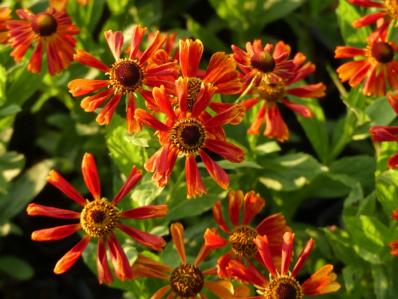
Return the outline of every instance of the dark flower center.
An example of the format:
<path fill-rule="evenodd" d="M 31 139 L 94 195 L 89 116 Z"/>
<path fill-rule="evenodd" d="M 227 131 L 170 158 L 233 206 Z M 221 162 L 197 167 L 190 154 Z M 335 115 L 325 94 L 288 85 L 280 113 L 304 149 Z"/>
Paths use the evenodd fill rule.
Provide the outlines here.
<path fill-rule="evenodd" d="M 37 34 L 41 36 L 49 36 L 55 32 L 56 32 L 58 24 L 57 23 L 56 19 L 51 15 L 47 13 L 39 13 L 34 19 L 32 22 L 32 30 Z"/>
<path fill-rule="evenodd" d="M 373 44 L 371 51 L 372 56 L 380 63 L 387 63 L 393 60 L 394 56 L 394 49 L 388 43 L 384 42 L 377 42 Z"/>
<path fill-rule="evenodd" d="M 252 241 L 257 237 L 257 232 L 254 228 L 247 226 L 241 226 L 236 228 L 234 232 L 230 235 L 229 240 L 232 246 L 232 251 L 240 257 L 244 257 L 249 258 L 254 257 L 257 251 L 256 244 Z"/>
<path fill-rule="evenodd" d="M 285 94 L 285 86 L 282 80 L 280 80 L 273 83 L 267 83 L 263 82 L 256 88 L 257 92 L 261 95 L 262 98 L 268 102 L 276 102 L 282 99 Z"/>
<path fill-rule="evenodd" d="M 194 77 L 188 79 L 188 90 L 187 101 L 188 111 L 192 111 L 193 106 L 198 95 L 200 91 L 202 80 L 198 78 Z"/>
<path fill-rule="evenodd" d="M 173 270 L 170 277 L 170 282 L 172 290 L 180 296 L 184 298 L 192 297 L 199 293 L 202 289 L 204 284 L 204 280 L 202 272 L 195 266 L 190 264 L 186 264 L 178 267 Z"/>
<path fill-rule="evenodd" d="M 89 236 L 94 237 L 102 237 L 106 235 L 111 232 L 117 223 L 119 218 L 119 210 L 111 203 L 107 199 L 103 198 L 101 199 L 92 201 L 85 205 L 81 213 L 80 217 L 80 221 L 82 228 Z"/>
<path fill-rule="evenodd" d="M 132 92 L 136 90 L 141 83 L 143 79 L 143 72 L 141 67 L 135 61 L 128 59 L 124 59 L 115 63 L 109 73 L 111 84 L 116 91 L 121 93 L 128 92 Z"/>
<path fill-rule="evenodd" d="M 263 52 L 261 53 L 257 53 L 252 56 L 250 61 L 252 66 L 257 69 L 265 73 L 267 73 L 273 71 L 275 67 L 275 61 L 272 56 L 269 52 Z"/>
<path fill-rule="evenodd" d="M 287 275 L 282 275 L 284 276 L 279 276 L 275 278 L 270 282 L 265 291 L 265 298 L 276 299 L 303 299 L 303 291 L 301 286 L 295 278 Z"/>
<path fill-rule="evenodd" d="M 180 119 L 182 120 L 177 121 L 171 131 L 170 139 L 182 154 L 197 154 L 204 144 L 206 136 L 206 132 L 204 126 L 197 120 L 192 118 Z"/>

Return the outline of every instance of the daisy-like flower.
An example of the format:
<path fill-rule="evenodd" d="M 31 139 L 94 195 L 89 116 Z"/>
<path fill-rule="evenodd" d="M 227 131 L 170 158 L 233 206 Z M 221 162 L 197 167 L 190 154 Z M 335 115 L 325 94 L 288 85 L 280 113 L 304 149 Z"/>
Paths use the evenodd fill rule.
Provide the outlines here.
<path fill-rule="evenodd" d="M 11 53 L 16 62 L 20 62 L 32 44 L 36 46 L 31 56 L 28 66 L 28 70 L 34 73 L 40 73 L 41 69 L 43 52 L 47 53 L 47 65 L 49 73 L 53 75 L 67 68 L 73 60 L 73 55 L 75 50 L 76 40 L 73 36 L 79 34 L 79 28 L 74 25 L 69 15 L 64 10 L 57 10 L 51 6 L 44 11 L 36 14 L 27 9 L 18 9 L 16 12 L 20 20 L 11 20 L 6 23 L 9 30 L 9 42 L 14 49 Z"/>
<path fill-rule="evenodd" d="M 374 12 L 358 19 L 353 22 L 353 27 L 358 28 L 372 24 L 375 24 L 378 20 L 383 19 L 386 27 L 387 27 L 391 20 L 398 20 L 398 2 L 395 0 L 346 0 L 351 4 L 367 8 L 375 8 L 378 10 Z"/>
<path fill-rule="evenodd" d="M 253 241 L 258 235 L 267 235 L 270 242 L 270 247 L 274 257 L 280 252 L 282 244 L 282 237 L 285 232 L 290 230 L 286 223 L 285 217 L 280 212 L 264 218 L 256 227 L 250 226 L 250 223 L 256 215 L 258 215 L 265 206 L 265 200 L 258 194 L 253 191 L 248 192 L 245 194 L 240 190 L 235 191 L 230 191 L 228 195 L 228 210 L 229 220 L 231 225 L 228 225 L 224 218 L 220 200 L 213 206 L 213 216 L 219 227 L 223 231 L 228 235 L 227 240 L 220 236 L 216 230 L 212 229 L 207 229 L 204 236 L 206 245 L 211 249 L 221 248 L 229 245 L 232 249 L 225 255 L 219 259 L 219 265 L 218 269 L 220 277 L 226 277 L 225 269 L 223 267 L 228 260 L 232 255 L 240 259 L 245 259 L 247 262 L 254 258 L 259 258 L 255 244 Z M 242 218 L 240 213 L 243 208 L 243 213 Z"/>
<path fill-rule="evenodd" d="M 108 66 L 90 54 L 82 50 L 78 50 L 75 56 L 75 60 L 80 63 L 97 69 L 105 73 L 109 79 L 96 80 L 86 79 L 80 79 L 72 80 L 68 85 L 69 90 L 73 96 L 80 96 L 95 92 L 95 94 L 84 98 L 81 103 L 81 107 L 87 112 L 93 112 L 108 100 L 96 118 L 97 123 L 101 125 L 109 124 L 113 114 L 123 96 L 126 95 L 127 99 L 127 109 L 126 113 L 127 127 L 129 132 L 136 132 L 141 128 L 135 117 L 136 103 L 136 95 L 139 94 L 145 98 L 148 102 L 152 103 L 152 96 L 151 91 L 152 87 L 163 85 L 167 88 L 173 88 L 175 80 L 178 74 L 178 65 L 174 62 L 168 62 L 160 65 L 153 63 L 150 59 L 164 43 L 165 37 L 161 35 L 157 32 L 145 51 L 141 52 L 139 48 L 147 28 L 135 25 L 133 29 L 129 54 L 126 58 L 121 58 L 122 48 L 124 40 L 123 36 L 121 32 L 113 32 L 110 30 L 105 32 L 105 37 L 109 47 L 116 61 L 112 66 Z"/>
<path fill-rule="evenodd" d="M 199 155 L 207 170 L 216 183 L 226 190 L 229 184 L 229 176 L 205 151 L 209 151 L 215 153 L 232 162 L 242 162 L 245 153 L 238 147 L 226 141 L 223 126 L 236 118 L 242 111 L 240 106 L 233 106 L 223 112 L 212 117 L 204 111 L 209 103 L 214 92 L 214 88 L 203 84 L 190 113 L 188 106 L 188 92 L 189 82 L 188 78 L 179 78 L 176 82 L 176 88 L 178 96 L 178 109 L 174 110 L 171 104 L 172 100 L 163 87 L 159 88 L 154 88 L 153 93 L 154 99 L 161 112 L 167 116 L 167 120 L 163 123 L 147 112 L 138 108 L 136 114 L 140 122 L 156 130 L 162 147 L 145 163 L 145 169 L 154 173 L 153 180 L 159 187 L 163 187 L 167 184 L 178 156 L 185 156 L 185 165 L 187 189 L 188 198 L 202 195 L 206 191 L 195 158 Z"/>
<path fill-rule="evenodd" d="M 398 126 L 374 126 L 369 129 L 369 133 L 370 133 L 374 142 L 398 142 Z M 397 168 L 398 166 L 398 153 L 396 153 L 388 159 L 388 164 L 389 168 Z"/>
<path fill-rule="evenodd" d="M 279 77 L 274 76 L 272 82 L 263 81 L 250 92 L 254 94 L 255 98 L 250 100 L 249 108 L 257 103 L 262 102 L 261 107 L 254 121 L 248 130 L 248 134 L 253 134 L 258 135 L 262 124 L 265 123 L 265 128 L 264 135 L 270 138 L 275 138 L 281 142 L 286 141 L 289 137 L 289 130 L 282 116 L 278 107 L 279 102 L 291 110 L 306 118 L 314 117 L 312 111 L 304 105 L 292 102 L 286 97 L 293 96 L 307 98 L 319 98 L 324 96 L 326 87 L 323 83 L 297 85 L 297 82 L 302 80 L 315 71 L 316 67 L 312 62 L 306 62 L 306 56 L 299 52 L 294 57 L 292 61 L 294 65 L 291 77 Z M 290 47 L 286 46 L 284 53 L 290 56 Z M 290 86 L 294 84 L 294 88 Z"/>
<path fill-rule="evenodd" d="M 216 269 L 212 268 L 203 270 L 200 269 L 200 264 L 208 255 L 210 251 L 204 244 L 193 263 L 187 262 L 184 243 L 184 227 L 179 223 L 173 223 L 170 228 L 173 243 L 180 258 L 180 265 L 174 268 L 168 265 L 153 260 L 147 257 L 140 255 L 133 265 L 134 278 L 142 277 L 163 279 L 169 283 L 156 291 L 151 297 L 151 299 L 172 298 L 186 299 L 201 298 L 208 298 L 203 294 L 203 290 L 206 289 L 218 297 L 223 299 L 234 298 L 234 289 L 232 283 L 227 280 L 211 280 L 207 277 L 216 275 Z"/>
<path fill-rule="evenodd" d="M 391 254 L 395 256 L 398 256 L 398 240 L 397 240 L 390 242 L 389 246 L 391 247 Z M 392 213 L 391 218 L 396 221 L 398 221 L 398 209 L 395 209 Z"/>
<path fill-rule="evenodd" d="M 6 24 L 11 18 L 11 9 L 7 7 L 0 7 L 0 44 L 6 43 L 8 40 L 8 32 Z"/>
<path fill-rule="evenodd" d="M 336 281 L 337 276 L 333 271 L 333 265 L 329 264 L 323 266 L 302 283 L 297 280 L 296 277 L 309 255 L 314 245 L 313 239 L 309 240 L 299 257 L 292 271 L 288 271 L 292 259 L 294 234 L 290 232 L 286 232 L 283 237 L 283 242 L 281 258 L 281 267 L 279 272 L 273 262 L 269 242 L 266 236 L 256 236 L 255 242 L 263 262 L 270 274 L 270 281 L 253 266 L 247 267 L 238 261 L 234 260 L 230 261 L 227 269 L 231 276 L 255 286 L 260 296 L 250 297 L 252 299 L 303 299 L 304 295 L 309 296 L 316 296 L 335 292 L 340 289 L 340 284 Z"/>
<path fill-rule="evenodd" d="M 293 61 L 288 59 L 290 54 L 290 47 L 281 41 L 276 43 L 275 47 L 268 42 L 264 47 L 261 40 L 255 40 L 252 42 L 246 42 L 246 51 L 245 51 L 234 45 L 231 46 L 233 52 L 233 56 L 243 73 L 244 89 L 252 83 L 255 87 L 256 86 L 263 82 L 268 84 L 276 82 L 281 78 L 287 79 L 293 77 L 295 65 L 294 65 Z"/>
<path fill-rule="evenodd" d="M 199 40 L 186 39 L 179 42 L 179 61 L 182 75 L 184 78 L 188 78 L 188 94 L 187 98 L 188 102 L 188 110 L 191 111 L 194 103 L 200 91 L 202 83 L 215 87 L 215 93 L 227 95 L 240 93 L 242 85 L 238 71 L 236 69 L 236 63 L 232 57 L 223 52 L 218 52 L 213 54 L 210 59 L 208 66 L 206 70 L 202 70 L 199 68 L 204 49 L 202 42 Z"/>
<path fill-rule="evenodd" d="M 97 262 L 98 278 L 100 283 L 112 283 L 112 276 L 107 259 L 107 247 L 110 254 L 116 276 L 121 280 L 131 279 L 133 275 L 129 262 L 114 232 L 118 229 L 128 235 L 139 243 L 155 250 L 160 250 L 165 244 L 163 238 L 144 232 L 122 223 L 121 219 L 134 219 L 138 220 L 165 216 L 168 210 L 167 205 L 150 205 L 123 211 L 116 206 L 131 190 L 141 178 L 141 172 L 134 167 L 126 181 L 112 201 L 101 196 L 101 188 L 96 165 L 92 155 L 85 153 L 82 162 L 82 174 L 87 187 L 93 197 L 92 201 L 87 200 L 77 191 L 59 174 L 55 171 L 51 171 L 48 177 L 48 182 L 60 190 L 67 196 L 82 207 L 81 213 L 32 203 L 27 206 L 27 213 L 31 216 L 43 216 L 55 218 L 76 220 L 76 223 L 38 230 L 32 233 L 32 239 L 36 241 L 49 241 L 62 239 L 80 231 L 84 232 L 84 237 L 58 261 L 54 269 L 55 274 L 61 274 L 67 271 L 79 258 L 91 239 L 96 239 L 98 244 L 97 255 Z"/>
<path fill-rule="evenodd" d="M 382 96 L 386 94 L 386 90 L 394 90 L 398 89 L 398 81 L 397 77 L 398 67 L 398 62 L 393 58 L 398 50 L 398 45 L 386 39 L 386 34 L 381 35 L 371 35 L 368 39 L 368 46 L 365 48 L 359 48 L 347 46 L 338 46 L 335 51 L 335 58 L 357 58 L 356 60 L 345 63 L 336 69 L 342 82 L 348 82 L 351 87 L 355 87 L 364 82 L 362 89 L 363 94 L 370 96 Z"/>

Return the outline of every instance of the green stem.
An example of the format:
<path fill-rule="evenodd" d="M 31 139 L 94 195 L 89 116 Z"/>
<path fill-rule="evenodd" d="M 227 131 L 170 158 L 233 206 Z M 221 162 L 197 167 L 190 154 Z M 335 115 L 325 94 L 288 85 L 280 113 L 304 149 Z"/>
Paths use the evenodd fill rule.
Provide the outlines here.
<path fill-rule="evenodd" d="M 242 93 L 239 97 L 235 102 L 235 103 L 239 103 L 247 94 L 251 89 L 252 89 L 254 80 L 253 78 L 250 83 L 247 87 Z"/>

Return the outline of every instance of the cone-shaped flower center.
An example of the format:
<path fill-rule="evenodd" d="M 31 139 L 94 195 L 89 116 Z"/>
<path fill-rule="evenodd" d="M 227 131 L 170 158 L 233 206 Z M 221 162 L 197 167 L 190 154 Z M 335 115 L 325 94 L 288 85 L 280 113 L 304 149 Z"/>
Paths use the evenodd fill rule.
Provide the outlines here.
<path fill-rule="evenodd" d="M 255 244 L 253 241 L 257 236 L 257 232 L 254 228 L 247 226 L 240 226 L 235 229 L 235 231 L 230 235 L 229 240 L 232 246 L 232 251 L 240 257 L 244 257 L 249 258 L 254 257 L 257 251 Z"/>
<path fill-rule="evenodd" d="M 373 44 L 371 51 L 372 56 L 380 63 L 387 63 L 393 60 L 394 56 L 394 49 L 388 43 L 384 42 L 377 42 Z"/>
<path fill-rule="evenodd" d="M 55 32 L 56 32 L 58 24 L 57 23 L 56 19 L 51 15 L 47 13 L 39 13 L 34 19 L 32 22 L 31 27 L 32 25 L 32 30 L 37 34 L 41 36 L 49 36 Z"/>
<path fill-rule="evenodd" d="M 80 220 L 81 225 L 83 229 L 89 236 L 94 237 L 102 237 L 106 235 L 112 231 L 118 221 L 119 217 L 119 210 L 105 198 L 100 199 L 92 201 L 85 205 L 81 213 Z"/>
<path fill-rule="evenodd" d="M 398 0 L 385 0 L 385 5 L 384 3 L 387 12 L 390 17 L 394 19 L 398 19 Z"/>
<path fill-rule="evenodd" d="M 187 101 L 188 111 L 192 111 L 192 108 L 198 95 L 200 91 L 202 80 L 198 78 L 194 77 L 188 79 L 188 90 Z"/>
<path fill-rule="evenodd" d="M 265 298 L 276 299 L 303 299 L 303 291 L 301 286 L 294 277 L 283 275 L 284 276 L 279 276 L 273 279 L 268 286 L 265 291 Z"/>
<path fill-rule="evenodd" d="M 252 56 L 250 60 L 252 66 L 257 69 L 265 73 L 267 73 L 273 71 L 275 66 L 275 61 L 270 53 L 265 51 L 261 53 L 257 53 Z"/>
<path fill-rule="evenodd" d="M 118 93 L 131 92 L 135 91 L 140 85 L 143 79 L 143 72 L 141 67 L 135 61 L 128 59 L 122 59 L 114 64 L 111 69 L 109 73 L 111 84 L 112 86 Z"/>
<path fill-rule="evenodd" d="M 173 127 L 170 134 L 170 139 L 177 148 L 178 148 L 179 152 L 186 155 L 191 154 L 197 154 L 204 144 L 206 136 L 206 132 L 204 127 L 197 119 L 191 118 L 185 118 L 177 121 Z"/>
<path fill-rule="evenodd" d="M 269 83 L 269 84 L 262 82 L 257 88 L 258 93 L 260 94 L 262 98 L 266 100 L 268 102 L 277 102 L 277 101 L 282 99 L 285 94 L 285 86 L 282 81 L 283 80 L 281 80 L 274 83 Z"/>
<path fill-rule="evenodd" d="M 180 296 L 184 298 L 189 298 L 194 296 L 199 293 L 202 289 L 204 284 L 204 280 L 202 272 L 195 266 L 190 264 L 184 264 L 174 269 L 171 274 L 170 278 L 170 282 L 172 290 Z"/>

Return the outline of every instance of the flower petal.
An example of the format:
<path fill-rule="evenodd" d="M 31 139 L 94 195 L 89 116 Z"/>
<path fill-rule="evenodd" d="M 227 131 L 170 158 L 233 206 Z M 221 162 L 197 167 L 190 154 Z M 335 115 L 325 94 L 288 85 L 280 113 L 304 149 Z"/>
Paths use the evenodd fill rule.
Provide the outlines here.
<path fill-rule="evenodd" d="M 240 217 L 240 210 L 242 209 L 244 196 L 243 192 L 240 190 L 236 190 L 238 191 L 231 190 L 228 195 L 228 212 L 230 220 L 234 227 L 238 226 Z"/>
<path fill-rule="evenodd" d="M 179 45 L 179 59 L 181 68 L 181 72 L 184 77 L 196 77 L 199 69 L 199 65 L 203 52 L 204 47 L 201 41 L 197 39 L 195 40 L 189 39 L 184 40 L 180 40 Z"/>
<path fill-rule="evenodd" d="M 227 245 L 228 243 L 228 241 L 220 236 L 215 228 L 211 229 L 207 228 L 204 234 L 204 238 L 205 244 L 206 246 L 212 249 L 216 249 L 221 248 Z"/>
<path fill-rule="evenodd" d="M 143 124 L 156 130 L 163 131 L 167 132 L 169 129 L 169 127 L 144 110 L 139 108 L 140 109 L 136 109 L 135 115 L 139 120 Z"/>
<path fill-rule="evenodd" d="M 52 185 L 58 189 L 67 196 L 74 201 L 83 207 L 86 203 L 86 201 L 75 188 L 66 181 L 59 173 L 54 170 L 51 170 L 47 178 L 47 181 Z"/>
<path fill-rule="evenodd" d="M 300 254 L 295 266 L 294 267 L 292 271 L 292 276 L 295 277 L 301 269 L 303 265 L 309 256 L 311 252 L 314 245 L 314 240 L 312 239 L 310 239 L 303 250 Z"/>
<path fill-rule="evenodd" d="M 221 156 L 227 160 L 233 162 L 238 163 L 243 161 L 244 159 L 244 152 L 237 146 L 233 144 L 226 141 L 213 139 L 207 139 L 205 145 L 209 150 Z"/>
<path fill-rule="evenodd" d="M 87 236 L 82 239 L 71 249 L 59 260 L 58 261 L 55 266 L 54 271 L 55 274 L 60 274 L 64 273 L 72 267 L 76 262 L 79 258 L 87 246 L 90 240 L 90 236 Z"/>
<path fill-rule="evenodd" d="M 227 225 L 223 216 L 222 211 L 221 203 L 222 202 L 218 201 L 214 204 L 212 211 L 213 211 L 213 216 L 216 222 L 223 231 L 229 234 L 230 232 L 230 231 Z"/>
<path fill-rule="evenodd" d="M 120 280 L 124 281 L 132 278 L 133 274 L 133 273 L 126 255 L 123 250 L 119 242 L 113 233 L 111 233 L 108 238 L 108 245 L 111 256 L 111 258 L 115 271 L 116 275 Z"/>
<path fill-rule="evenodd" d="M 336 282 L 337 276 L 333 271 L 333 265 L 327 264 L 318 270 L 308 279 L 302 284 L 303 291 L 305 295 L 310 296 L 315 296 L 329 293 L 336 292 L 341 288 L 340 283 Z"/>
<path fill-rule="evenodd" d="M 227 173 L 214 161 L 203 151 L 200 151 L 200 156 L 208 172 L 213 179 L 221 188 L 226 189 L 228 188 L 229 184 L 229 177 Z"/>
<path fill-rule="evenodd" d="M 110 49 L 116 61 L 118 61 L 120 57 L 121 51 L 121 47 L 122 49 L 124 39 L 123 36 L 122 32 L 118 31 L 114 32 L 111 30 L 107 30 L 109 31 L 104 32 L 105 38 Z"/>
<path fill-rule="evenodd" d="M 89 53 L 83 50 L 78 49 L 74 55 L 74 59 L 75 61 L 80 63 L 97 69 L 105 73 L 109 71 L 110 69 L 109 67 Z"/>
<path fill-rule="evenodd" d="M 44 229 L 38 230 L 32 232 L 31 239 L 35 241 L 52 241 L 62 239 L 67 237 L 80 230 L 81 227 L 79 222 L 78 224 L 71 224 L 59 226 L 51 228 Z"/>
<path fill-rule="evenodd" d="M 89 153 L 85 153 L 82 160 L 82 164 L 81 166 L 82 170 L 83 178 L 88 189 L 92 195 L 95 200 L 96 200 L 101 198 L 101 190 L 100 181 L 96 164 L 93 155 Z"/>
<path fill-rule="evenodd" d="M 166 205 L 146 205 L 148 206 L 144 206 L 132 209 L 122 212 L 121 216 L 124 217 L 134 219 L 146 219 L 166 216 L 168 212 L 168 206 Z"/>
<path fill-rule="evenodd" d="M 187 193 L 187 197 L 190 198 L 203 195 L 206 191 L 204 184 L 197 165 L 195 159 L 195 157 L 191 155 L 186 156 L 185 167 L 186 177 Z"/>
<path fill-rule="evenodd" d="M 97 257 L 97 265 L 98 279 L 100 284 L 106 283 L 109 284 L 111 283 L 113 279 L 109 267 L 107 259 L 106 250 L 106 246 L 102 238 L 98 238 Z"/>
<path fill-rule="evenodd" d="M 204 286 L 206 288 L 212 292 L 214 294 L 220 298 L 223 298 L 228 299 L 233 297 L 234 292 L 234 288 L 231 282 L 226 280 L 220 280 L 216 281 L 205 281 Z"/>
<path fill-rule="evenodd" d="M 179 255 L 181 259 L 182 264 L 186 264 L 186 258 L 184 242 L 184 229 L 181 223 L 172 223 L 170 227 L 170 233 L 172 237 L 173 242 Z"/>
<path fill-rule="evenodd" d="M 31 216 L 42 216 L 55 218 L 66 219 L 79 219 L 80 217 L 80 213 L 74 211 L 45 206 L 34 203 L 30 203 L 27 208 L 26 210 L 28 215 Z"/>
<path fill-rule="evenodd" d="M 258 251 L 264 264 L 267 268 L 271 275 L 276 276 L 277 272 L 273 262 L 271 253 L 270 251 L 268 239 L 266 235 L 262 236 L 258 235 L 254 241 L 258 249 Z"/>
<path fill-rule="evenodd" d="M 142 177 L 142 173 L 139 169 L 138 171 L 134 165 L 128 177 L 123 185 L 112 201 L 112 205 L 117 205 L 134 187 Z"/>
<path fill-rule="evenodd" d="M 294 234 L 290 232 L 286 232 L 283 236 L 282 254 L 281 269 L 281 275 L 285 275 L 289 270 L 289 266 L 291 262 L 294 240 Z"/>
<path fill-rule="evenodd" d="M 118 224 L 118 228 L 127 234 L 134 239 L 134 240 L 143 245 L 149 247 L 154 250 L 161 250 L 166 244 L 165 240 L 161 237 L 148 233 L 139 230 L 122 224 Z"/>
<path fill-rule="evenodd" d="M 107 87 L 109 83 L 109 80 L 102 80 L 82 79 L 77 79 L 70 81 L 67 86 L 69 90 L 69 91 L 74 97 L 84 95 L 103 88 Z"/>
<path fill-rule="evenodd" d="M 251 191 L 246 193 L 243 200 L 244 204 L 244 211 L 243 224 L 245 225 L 249 224 L 254 217 L 263 209 L 265 205 L 265 201 L 259 194 L 254 192 L 255 191 Z"/>

